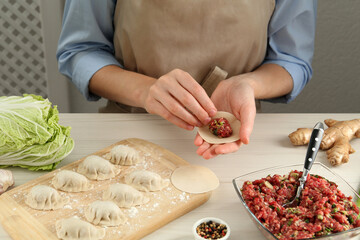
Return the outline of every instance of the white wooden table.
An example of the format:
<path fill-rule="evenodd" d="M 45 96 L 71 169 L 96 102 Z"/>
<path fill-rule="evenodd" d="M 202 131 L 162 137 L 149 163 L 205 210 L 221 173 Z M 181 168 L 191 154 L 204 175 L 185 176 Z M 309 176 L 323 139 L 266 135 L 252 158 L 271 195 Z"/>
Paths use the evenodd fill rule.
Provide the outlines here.
<path fill-rule="evenodd" d="M 217 217 L 226 221 L 231 227 L 231 239 L 235 240 L 242 239 L 264 239 L 264 237 L 252 222 L 240 202 L 232 185 L 232 179 L 243 174 L 273 166 L 303 163 L 306 151 L 306 146 L 296 147 L 292 146 L 287 136 L 299 127 L 307 127 L 312 128 L 316 122 L 329 118 L 333 118 L 337 120 L 345 120 L 360 118 L 360 114 L 257 114 L 254 129 L 250 139 L 250 144 L 241 147 L 238 152 L 220 156 L 210 160 L 204 160 L 196 154 L 196 147 L 193 143 L 196 131 L 185 131 L 169 123 L 157 116 L 145 114 L 60 114 L 60 124 L 72 127 L 71 134 L 75 141 L 75 147 L 72 153 L 58 165 L 60 167 L 123 139 L 136 137 L 141 138 L 159 145 L 173 152 L 190 163 L 206 166 L 215 172 L 219 178 L 221 183 L 208 202 L 196 209 L 172 222 L 144 238 L 148 240 L 178 240 L 193 239 L 191 230 L 194 222 L 201 218 L 209 216 Z M 316 161 L 321 162 L 348 181 L 351 186 L 356 189 L 360 189 L 360 139 L 354 139 L 351 143 L 356 152 L 350 155 L 350 162 L 337 167 L 332 167 L 327 161 L 325 152 L 319 151 Z M 9 168 L 13 171 L 17 187 L 18 186 L 42 175 L 47 172 L 33 172 L 19 168 Z M 11 239 L 0 225 L 0 240 L 6 240 Z"/>

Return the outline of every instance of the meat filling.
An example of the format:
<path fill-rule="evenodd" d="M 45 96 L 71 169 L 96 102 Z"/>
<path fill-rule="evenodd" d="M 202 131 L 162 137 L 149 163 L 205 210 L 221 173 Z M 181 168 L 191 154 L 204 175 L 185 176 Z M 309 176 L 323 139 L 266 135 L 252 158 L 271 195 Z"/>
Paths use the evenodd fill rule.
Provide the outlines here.
<path fill-rule="evenodd" d="M 317 237 L 348 230 L 353 228 L 360 227 L 359 209 L 353 201 L 351 196 L 347 197 L 340 191 L 335 183 L 317 175 L 309 175 L 301 196 L 299 206 L 292 208 L 285 208 L 281 205 L 290 201 L 295 195 L 299 183 L 298 179 L 302 176 L 302 172 L 296 171 L 292 171 L 289 175 L 283 176 L 278 175 L 270 176 L 252 182 L 248 181 L 244 183 L 241 190 L 246 203 L 249 208 L 252 212 L 265 227 L 280 239 L 297 239 Z"/>
<path fill-rule="evenodd" d="M 221 138 L 225 138 L 231 136 L 233 132 L 229 122 L 226 118 L 222 117 L 220 117 L 212 120 L 209 125 L 209 129 L 214 135 L 219 137 Z"/>

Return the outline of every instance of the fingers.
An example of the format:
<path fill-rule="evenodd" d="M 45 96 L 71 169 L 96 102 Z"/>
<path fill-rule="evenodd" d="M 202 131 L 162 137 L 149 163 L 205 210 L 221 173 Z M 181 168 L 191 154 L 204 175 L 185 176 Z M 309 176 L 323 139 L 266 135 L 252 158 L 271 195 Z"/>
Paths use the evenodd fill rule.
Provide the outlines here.
<path fill-rule="evenodd" d="M 189 92 L 182 88 L 170 88 L 169 90 L 171 95 L 175 97 L 180 104 L 184 107 L 182 107 L 185 111 L 185 109 L 197 120 L 201 122 L 201 126 L 206 124 L 211 121 L 211 119 L 209 115 L 196 99 L 196 95 L 191 95 Z M 185 116 L 183 117 L 189 117 L 187 116 L 183 115 Z"/>
<path fill-rule="evenodd" d="M 225 154 L 235 152 L 239 149 L 242 144 L 241 140 L 237 140 L 239 141 L 224 144 L 218 145 L 216 145 L 215 153 L 218 154 Z"/>
<path fill-rule="evenodd" d="M 239 139 L 239 141 L 219 145 L 215 144 L 210 144 L 204 141 L 199 147 L 196 152 L 197 154 L 201 156 L 205 159 L 209 159 L 221 154 L 226 154 L 230 153 L 235 152 L 239 149 L 242 144 L 242 143 Z"/>
<path fill-rule="evenodd" d="M 195 116 L 185 109 L 183 105 L 175 99 L 174 99 L 172 95 L 165 91 L 159 91 L 159 92 L 155 94 L 156 98 L 157 101 L 162 104 L 162 105 L 168 112 L 192 126 L 197 126 L 199 127 L 203 125 L 203 123 L 199 121 L 199 119 L 195 117 Z M 191 98 L 191 95 L 187 97 Z M 180 88 L 179 91 L 181 91 Z"/>
<path fill-rule="evenodd" d="M 217 110 L 214 104 L 210 99 L 206 92 L 201 86 L 200 84 L 193 79 L 189 73 L 185 72 L 176 72 L 176 74 L 182 74 L 182 77 L 177 78 L 180 84 L 193 96 L 195 96 L 196 101 L 197 99 L 197 104 L 201 105 L 201 108 L 194 108 L 194 111 L 191 109 L 193 113 L 197 116 L 203 115 L 205 113 L 200 110 L 204 109 L 206 113 L 210 116 L 214 116 L 216 114 Z"/>
<path fill-rule="evenodd" d="M 194 143 L 196 146 L 200 146 L 204 141 L 198 133 L 197 134 L 195 138 Z"/>
<path fill-rule="evenodd" d="M 175 125 L 181 128 L 188 130 L 193 130 L 194 127 L 181 119 L 174 115 L 165 108 L 162 104 L 157 101 L 153 100 L 149 105 L 151 105 L 150 109 L 155 109 L 157 110 L 153 112 L 149 112 L 152 113 L 157 114 Z"/>
<path fill-rule="evenodd" d="M 240 139 L 242 143 L 247 144 L 249 143 L 249 139 L 253 129 L 256 112 L 255 102 L 252 103 L 254 104 L 248 104 L 242 107 L 241 112 L 242 110 L 242 114 L 235 114 L 241 116 L 236 116 L 239 120 L 240 118 L 241 125 L 239 133 Z"/>
<path fill-rule="evenodd" d="M 196 152 L 199 156 L 202 156 L 205 151 L 209 149 L 212 145 L 204 141 L 203 142 L 198 148 Z"/>
<path fill-rule="evenodd" d="M 164 117 L 165 116 L 170 119 L 177 119 L 176 122 L 184 127 L 183 121 L 184 122 L 189 125 L 196 126 L 201 126 L 206 124 L 212 119 L 209 117 L 215 115 L 217 110 L 203 88 L 186 72 L 179 70 L 174 70 L 169 73 L 161 77 L 150 87 L 148 95 L 146 99 L 145 107 L 148 112 L 158 114 Z M 156 109 L 160 105 L 153 102 L 157 102 L 161 104 L 161 109 Z M 182 120 L 183 122 L 179 123 L 178 119 Z"/>

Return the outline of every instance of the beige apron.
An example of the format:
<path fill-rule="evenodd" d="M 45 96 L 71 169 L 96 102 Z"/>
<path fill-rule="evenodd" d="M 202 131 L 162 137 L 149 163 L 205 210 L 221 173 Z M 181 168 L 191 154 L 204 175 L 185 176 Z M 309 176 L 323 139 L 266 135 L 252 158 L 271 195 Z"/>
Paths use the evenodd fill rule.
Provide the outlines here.
<path fill-rule="evenodd" d="M 114 18 L 114 25 L 115 29 L 114 38 L 115 56 L 125 69 L 157 78 L 177 68 L 181 69 L 187 72 L 197 81 L 201 84 L 210 97 L 220 81 L 235 75 L 252 71 L 262 63 L 266 53 L 268 24 L 275 6 L 275 0 L 117 0 Z M 108 105 L 100 112 L 147 112 L 141 108 L 136 108 L 109 101 Z"/>

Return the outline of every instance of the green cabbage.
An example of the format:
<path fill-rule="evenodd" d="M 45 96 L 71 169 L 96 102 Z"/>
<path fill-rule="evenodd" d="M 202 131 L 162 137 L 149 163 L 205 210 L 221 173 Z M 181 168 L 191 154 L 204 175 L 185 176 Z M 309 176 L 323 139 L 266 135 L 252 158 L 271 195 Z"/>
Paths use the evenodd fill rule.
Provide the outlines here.
<path fill-rule="evenodd" d="M 57 106 L 52 107 L 51 103 L 48 99 L 44 99 L 40 96 L 25 94 L 22 98 L 21 96 L 0 97 L 0 167 L 17 166 L 34 170 L 53 170 L 59 162 L 69 154 L 70 154 L 74 147 L 74 142 L 70 135 L 70 127 L 64 127 L 58 124 L 59 118 Z"/>

